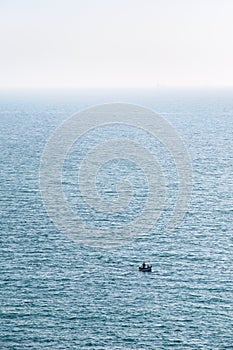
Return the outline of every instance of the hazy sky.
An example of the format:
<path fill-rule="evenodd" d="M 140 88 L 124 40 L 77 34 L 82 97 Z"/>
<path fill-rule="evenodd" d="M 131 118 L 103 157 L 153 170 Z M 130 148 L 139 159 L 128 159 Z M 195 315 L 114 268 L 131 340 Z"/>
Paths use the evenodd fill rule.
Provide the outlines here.
<path fill-rule="evenodd" d="M 176 86 L 233 86 L 233 0 L 42 0 L 0 0 L 0 87 L 94 87 L 98 86 L 125 87 L 133 86 L 137 87 Z"/>

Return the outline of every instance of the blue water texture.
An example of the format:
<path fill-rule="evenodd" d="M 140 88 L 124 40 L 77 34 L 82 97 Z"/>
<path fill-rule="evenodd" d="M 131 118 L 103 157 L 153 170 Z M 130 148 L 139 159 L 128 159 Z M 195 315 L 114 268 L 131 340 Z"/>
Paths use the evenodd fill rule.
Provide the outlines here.
<path fill-rule="evenodd" d="M 233 349 L 233 151 L 233 90 L 156 90 L 152 91 L 85 92 L 2 93 L 0 98 L 1 134 L 1 203 L 0 306 L 0 349 L 9 350 L 31 349 L 146 350 L 172 349 L 215 350 Z M 162 115 L 177 130 L 190 156 L 193 174 L 193 186 L 190 205 L 183 220 L 175 230 L 166 232 L 166 220 L 173 210 L 177 194 L 177 173 L 171 158 L 163 146 L 151 143 L 149 139 L 141 137 L 141 131 L 122 127 L 101 129 L 108 141 L 118 132 L 126 138 L 141 140 L 146 147 L 157 150 L 158 159 L 169 171 L 165 173 L 167 190 L 165 210 L 153 229 L 118 246 L 109 247 L 78 244 L 58 229 L 48 215 L 43 202 L 39 186 L 39 174 L 41 158 L 45 145 L 58 126 L 73 114 L 88 107 L 109 102 L 120 102 L 133 103 L 150 108 Z M 80 160 L 88 150 L 100 143 L 98 128 L 85 135 L 73 146 L 64 162 L 63 177 L 64 194 L 74 213 L 78 212 L 91 227 L 117 225 L 122 222 L 126 224 L 140 214 L 148 196 L 148 185 L 142 169 L 124 159 L 112 160 L 103 165 L 96 178 L 98 194 L 107 201 L 118 198 L 116 182 L 126 178 L 131 182 L 134 195 L 127 210 L 109 216 L 99 217 L 92 208 L 87 209 L 78 188 L 76 175 Z M 140 273 L 137 268 L 144 260 L 153 265 L 153 273 Z"/>

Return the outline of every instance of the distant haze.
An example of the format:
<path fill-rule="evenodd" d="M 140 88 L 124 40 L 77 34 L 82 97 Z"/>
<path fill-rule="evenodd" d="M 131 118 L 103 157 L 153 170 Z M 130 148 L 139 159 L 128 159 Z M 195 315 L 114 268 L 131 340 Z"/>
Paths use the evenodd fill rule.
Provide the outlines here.
<path fill-rule="evenodd" d="M 233 0 L 119 0 L 115 1 L 105 0 L 43 0 L 37 1 L 25 0 L 0 0 L 0 88 L 33 88 L 100 87 L 186 87 L 210 87 L 233 86 Z"/>

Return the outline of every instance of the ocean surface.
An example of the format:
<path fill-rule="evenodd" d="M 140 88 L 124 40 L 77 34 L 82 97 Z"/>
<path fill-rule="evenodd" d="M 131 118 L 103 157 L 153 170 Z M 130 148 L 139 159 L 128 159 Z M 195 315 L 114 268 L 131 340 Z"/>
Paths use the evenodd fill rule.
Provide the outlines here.
<path fill-rule="evenodd" d="M 0 349 L 82 349 L 95 350 L 210 349 L 216 350 L 233 349 L 233 129 L 233 90 L 191 91 L 157 89 L 153 91 L 81 92 L 1 93 L 0 100 L 1 132 L 1 205 L 0 300 Z M 175 229 L 167 231 L 167 217 L 171 216 L 177 196 L 179 179 L 170 154 L 139 130 L 124 125 L 92 130 L 81 138 L 68 153 L 64 163 L 62 183 L 67 202 L 75 215 L 79 215 L 90 229 L 91 241 L 80 225 L 77 229 L 80 240 L 73 239 L 55 225 L 45 206 L 39 184 L 41 160 L 45 146 L 58 127 L 71 116 L 84 109 L 100 103 L 125 102 L 150 108 L 164 117 L 177 131 L 187 150 L 192 168 L 193 184 L 189 207 L 185 211 L 185 217 Z M 134 195 L 127 209 L 101 216 L 96 212 L 96 208 L 86 205 L 79 188 L 77 173 L 79 164 L 91 148 L 122 135 L 127 139 L 141 141 L 152 153 L 157 153 L 157 159 L 165 173 L 166 198 L 162 213 L 152 229 L 146 228 L 149 217 L 140 223 L 141 234 L 133 235 L 133 225 L 128 237 L 127 225 L 140 215 L 149 195 L 148 185 L 143 172 L 134 162 L 114 158 L 103 165 L 96 178 L 99 194 L 109 205 L 118 198 L 117 182 L 125 178 L 130 182 Z M 113 241 L 116 225 L 125 224 L 125 232 L 119 245 L 107 244 Z M 153 265 L 153 273 L 138 272 L 138 266 L 144 261 Z M 105 237 L 94 236 L 93 232 L 101 224 L 111 232 Z M 156 172 L 151 166 L 151 176 Z"/>

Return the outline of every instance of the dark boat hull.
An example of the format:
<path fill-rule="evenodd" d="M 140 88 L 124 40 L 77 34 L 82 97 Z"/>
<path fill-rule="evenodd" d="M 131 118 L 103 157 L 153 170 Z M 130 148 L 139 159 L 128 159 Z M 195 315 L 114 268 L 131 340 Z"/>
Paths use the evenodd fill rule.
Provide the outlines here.
<path fill-rule="evenodd" d="M 139 266 L 139 271 L 146 272 L 152 272 L 152 266 L 148 266 L 150 267 L 144 267 L 146 268 L 140 267 Z"/>

